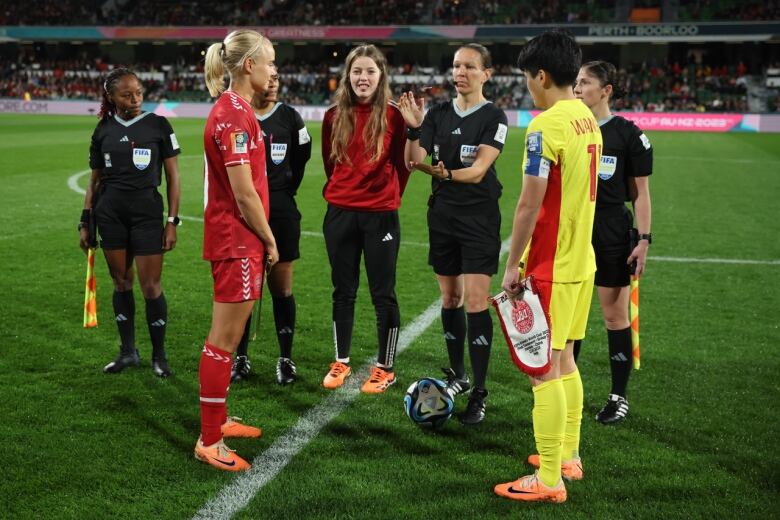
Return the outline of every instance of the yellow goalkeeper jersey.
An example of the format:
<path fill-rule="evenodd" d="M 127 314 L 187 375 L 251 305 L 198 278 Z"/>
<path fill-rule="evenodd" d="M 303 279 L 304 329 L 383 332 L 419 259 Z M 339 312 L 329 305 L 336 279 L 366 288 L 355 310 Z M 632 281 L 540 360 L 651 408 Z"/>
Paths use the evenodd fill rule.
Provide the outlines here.
<path fill-rule="evenodd" d="M 584 281 L 596 270 L 595 257 L 591 242 L 595 208 L 598 166 L 601 160 L 602 138 L 598 124 L 591 112 L 581 100 L 560 100 L 531 121 L 527 131 L 524 158 L 524 174 L 547 179 L 548 185 L 527 252 L 526 275 L 533 274 L 537 279 L 563 283 Z"/>

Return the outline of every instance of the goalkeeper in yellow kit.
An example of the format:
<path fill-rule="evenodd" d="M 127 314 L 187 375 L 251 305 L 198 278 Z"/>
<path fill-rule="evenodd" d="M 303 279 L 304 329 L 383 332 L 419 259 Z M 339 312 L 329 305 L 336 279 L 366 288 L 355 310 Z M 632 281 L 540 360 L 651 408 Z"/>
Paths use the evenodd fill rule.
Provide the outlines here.
<path fill-rule="evenodd" d="M 591 240 L 595 208 L 597 167 L 600 161 L 602 140 L 598 124 L 585 104 L 574 96 L 573 88 L 581 63 L 581 51 L 569 32 L 553 30 L 534 38 L 520 52 L 518 66 L 524 73 L 535 105 L 544 111 L 531 122 L 526 135 L 523 186 L 514 217 L 511 245 L 502 285 L 507 294 L 518 296 L 518 266 L 524 251 L 527 255 L 525 274 L 534 276 L 544 309 L 550 319 L 552 350 L 552 367 L 546 375 L 531 378 L 534 398 L 533 419 L 534 433 L 538 455 L 531 455 L 528 460 L 538 471 L 515 481 L 495 486 L 497 495 L 516 500 L 562 502 L 567 498 L 566 489 L 561 479 L 580 480 L 583 473 L 578 451 L 583 402 L 583 388 L 573 355 L 572 341 L 584 338 L 596 266 Z"/>

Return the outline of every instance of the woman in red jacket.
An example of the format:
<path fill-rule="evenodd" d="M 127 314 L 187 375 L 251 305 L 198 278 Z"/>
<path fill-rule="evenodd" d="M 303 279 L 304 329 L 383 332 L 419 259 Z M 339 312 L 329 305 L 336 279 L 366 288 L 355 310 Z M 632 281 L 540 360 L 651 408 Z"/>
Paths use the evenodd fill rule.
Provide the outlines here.
<path fill-rule="evenodd" d="M 396 266 L 400 240 L 400 229 L 397 209 L 409 174 L 404 158 L 406 131 L 404 120 L 396 105 L 391 102 L 386 58 L 374 45 L 360 45 L 350 52 L 335 95 L 335 105 L 325 113 L 322 134 L 322 150 L 327 180 L 323 193 L 328 205 L 323 228 L 331 269 L 333 287 L 333 322 L 336 357 L 323 381 L 323 386 L 332 389 L 340 387 L 351 373 L 350 352 L 355 302 L 359 281 L 361 255 L 365 255 L 366 272 L 377 319 L 378 343 L 378 363 L 360 390 L 367 393 L 382 393 L 397 380 L 392 369 L 401 318 L 395 292 Z"/>

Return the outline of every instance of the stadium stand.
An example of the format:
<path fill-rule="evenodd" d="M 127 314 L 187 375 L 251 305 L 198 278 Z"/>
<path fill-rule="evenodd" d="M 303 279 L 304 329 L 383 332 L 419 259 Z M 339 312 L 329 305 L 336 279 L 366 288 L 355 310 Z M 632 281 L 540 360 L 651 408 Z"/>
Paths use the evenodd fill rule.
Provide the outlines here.
<path fill-rule="evenodd" d="M 217 2 L 202 0 L 137 0 L 40 0 L 32 10 L 26 3 L 5 2 L 0 11 L 0 25 L 120 25 L 124 26 L 213 25 L 391 25 L 424 24 L 430 25 L 576 23 L 629 22 L 634 9 L 655 11 L 660 21 L 745 21 L 776 20 L 780 14 L 778 2 L 771 0 L 680 0 L 676 2 L 663 2 L 659 0 L 620 2 L 605 0 L 582 0 L 578 2 L 518 0 L 507 2 L 492 0 L 437 0 L 430 2 L 415 0 L 387 0 L 380 2 L 357 0 L 350 2 L 304 0 L 276 0 Z M 621 9 L 620 5 L 627 5 L 633 9 Z"/>
<path fill-rule="evenodd" d="M 671 63 L 663 66 L 644 64 L 632 70 L 621 70 L 621 76 L 629 95 L 616 103 L 619 109 L 643 111 L 747 111 L 745 76 L 748 68 L 743 64 L 715 67 L 704 65 Z M 114 67 L 100 60 L 88 62 L 63 61 L 47 61 L 28 63 L 6 63 L 0 71 L 0 97 L 42 99 L 97 99 L 104 70 Z M 137 63 L 130 66 L 141 76 L 148 101 L 210 101 L 203 82 L 201 65 L 174 66 L 149 63 Z M 310 65 L 287 64 L 280 66 L 281 98 L 292 104 L 324 105 L 329 103 L 334 89 L 333 79 L 338 76 L 338 65 Z M 408 65 L 392 68 L 392 87 L 395 95 L 424 84 L 433 88 L 426 93 L 429 102 L 450 98 L 449 71 Z M 485 95 L 502 108 L 531 108 L 521 73 L 509 65 L 499 65 Z"/>

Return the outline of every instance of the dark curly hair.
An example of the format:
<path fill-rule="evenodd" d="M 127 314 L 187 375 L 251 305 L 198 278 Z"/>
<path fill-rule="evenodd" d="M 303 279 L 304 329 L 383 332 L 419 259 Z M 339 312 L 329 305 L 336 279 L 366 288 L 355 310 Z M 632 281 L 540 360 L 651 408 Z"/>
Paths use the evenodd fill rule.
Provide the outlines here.
<path fill-rule="evenodd" d="M 624 87 L 620 82 L 617 73 L 616 67 L 611 63 L 604 61 L 591 61 L 586 63 L 582 66 L 588 74 L 596 78 L 602 88 L 608 85 L 612 85 L 612 90 L 611 99 L 620 99 L 626 95 L 626 91 Z"/>
<path fill-rule="evenodd" d="M 104 80 L 102 92 L 101 105 L 98 116 L 101 119 L 109 117 L 116 113 L 116 107 L 110 98 L 110 94 L 120 79 L 126 76 L 133 76 L 140 82 L 140 80 L 135 72 L 127 68 L 116 68 L 109 73 Z"/>

